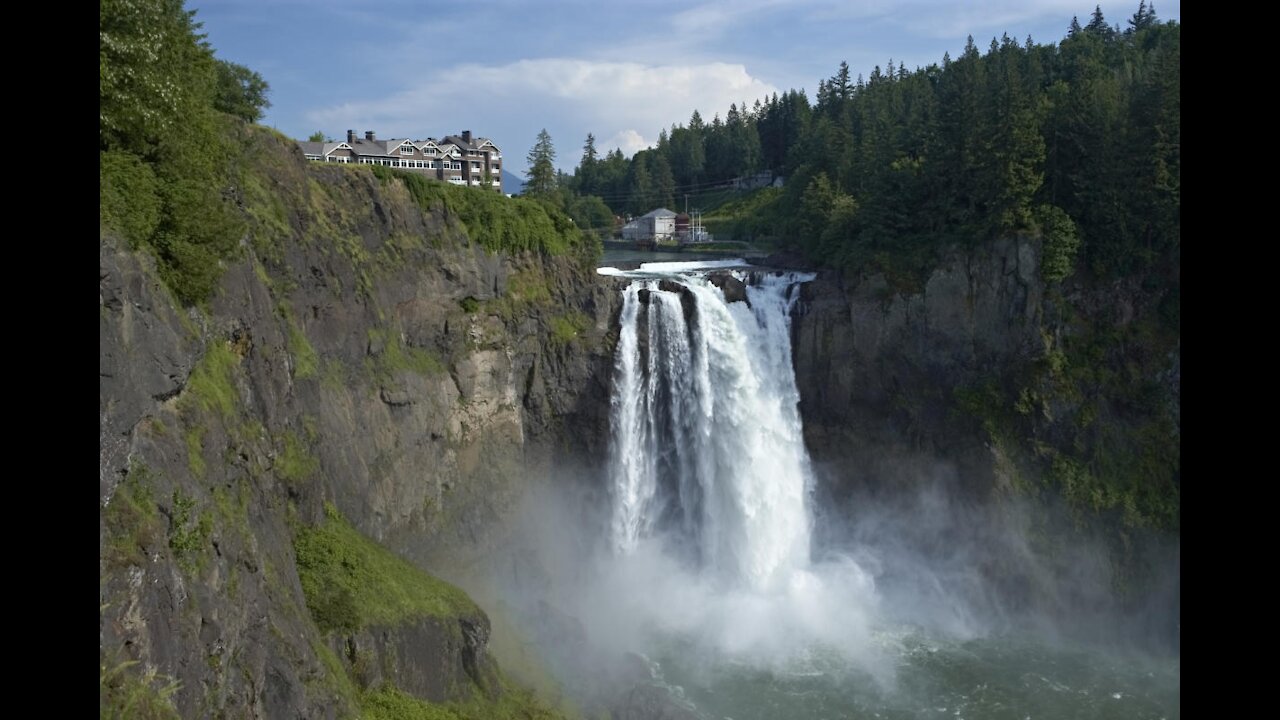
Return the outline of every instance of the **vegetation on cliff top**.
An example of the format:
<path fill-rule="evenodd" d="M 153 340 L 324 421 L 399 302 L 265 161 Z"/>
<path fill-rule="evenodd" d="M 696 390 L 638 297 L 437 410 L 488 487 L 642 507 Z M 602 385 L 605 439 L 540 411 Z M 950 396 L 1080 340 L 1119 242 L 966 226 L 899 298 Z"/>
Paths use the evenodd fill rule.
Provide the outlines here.
<path fill-rule="evenodd" d="M 100 18 L 100 228 L 121 236 L 134 249 L 144 249 L 156 256 L 161 277 L 181 303 L 191 305 L 210 298 L 227 261 L 237 257 L 246 232 L 290 233 L 290 224 L 279 216 L 278 199 L 262 186 L 254 163 L 274 161 L 253 154 L 239 127 L 260 118 L 267 102 L 268 85 L 255 71 L 216 58 L 183 0 L 102 0 Z M 568 216 L 551 205 L 462 188 L 377 166 L 373 171 L 385 182 L 400 177 L 424 211 L 441 208 L 461 221 L 469 240 L 493 252 L 537 251 L 549 254 L 581 253 L 592 261 L 599 253 L 598 243 L 580 230 Z"/>
<path fill-rule="evenodd" d="M 419 207 L 425 211 L 442 210 L 462 223 L 468 239 L 489 251 L 510 253 L 534 251 L 552 255 L 577 254 L 592 262 L 597 258 L 601 249 L 598 240 L 582 231 L 566 214 L 550 204 L 529 198 L 508 198 L 502 195 L 436 181 L 418 174 L 374 164 L 372 171 L 384 183 L 396 180 L 403 183 Z"/>
<path fill-rule="evenodd" d="M 1081 268 L 1096 277 L 1118 278 L 1142 273 L 1177 253 L 1180 235 L 1180 25 L 1160 21 L 1144 1 L 1122 29 L 1108 24 L 1099 8 L 1084 27 L 1073 21 L 1066 37 L 1056 45 L 994 37 L 984 54 L 971 38 L 960 56 L 913 70 L 892 62 L 855 78 L 846 62 L 819 84 L 813 101 L 800 89 L 748 104 L 736 104 L 707 123 L 700 113 L 660 134 L 657 145 L 626 159 L 617 151 L 599 157 L 590 135 L 575 173 L 559 179 L 562 191 L 601 198 L 614 212 L 640 214 L 659 206 L 675 207 L 687 193 L 693 205 L 709 210 L 731 180 L 763 171 L 786 178 L 786 189 L 757 194 L 761 202 L 707 213 L 720 216 L 718 227 L 743 239 L 770 239 L 821 264 L 853 271 L 893 269 L 900 273 L 928 272 L 936 263 L 939 250 L 954 244 L 973 245 L 1007 233 L 1052 234 L 1056 245 L 1050 280 L 1075 267 L 1072 234 L 1078 232 Z"/>

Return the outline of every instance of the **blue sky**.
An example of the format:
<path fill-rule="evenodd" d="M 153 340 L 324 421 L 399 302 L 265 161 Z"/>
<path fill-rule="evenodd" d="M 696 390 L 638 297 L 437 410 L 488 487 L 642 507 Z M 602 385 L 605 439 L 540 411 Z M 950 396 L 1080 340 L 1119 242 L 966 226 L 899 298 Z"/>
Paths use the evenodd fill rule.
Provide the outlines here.
<path fill-rule="evenodd" d="M 843 59 L 855 75 L 901 60 L 910 69 L 939 61 L 945 51 L 957 56 L 970 33 L 984 52 L 991 39 L 1006 32 L 1020 41 L 1056 42 L 1063 37 L 1073 14 L 1086 24 L 1094 6 L 1087 0 L 725 0 L 546 0 L 466 0 L 459 2 L 392 0 L 189 0 L 219 57 L 251 67 L 269 81 L 271 106 L 262 122 L 301 140 L 318 129 L 337 139 L 348 129 L 376 131 L 379 137 L 440 137 L 467 129 L 493 140 L 508 157 L 507 167 L 524 174 L 524 158 L 544 126 L 557 149 L 556 165 L 569 172 L 577 164 L 587 132 L 593 133 L 602 152 L 619 147 L 628 155 L 655 142 L 660 130 L 687 121 L 696 107 L 707 121 L 734 102 L 751 104 L 775 91 L 803 88 L 812 100 L 819 79 L 832 76 Z M 1107 21 L 1123 25 L 1138 7 L 1103 3 Z M 1162 0 L 1155 5 L 1160 19 L 1179 19 L 1180 2 Z"/>

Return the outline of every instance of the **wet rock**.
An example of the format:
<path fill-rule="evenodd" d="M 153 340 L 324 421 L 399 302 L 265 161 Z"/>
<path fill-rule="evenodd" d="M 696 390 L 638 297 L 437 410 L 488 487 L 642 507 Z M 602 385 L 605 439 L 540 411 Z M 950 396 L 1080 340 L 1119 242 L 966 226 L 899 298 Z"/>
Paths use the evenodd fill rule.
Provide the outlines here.
<path fill-rule="evenodd" d="M 749 302 L 746 289 L 746 284 L 729 272 L 712 272 L 708 278 L 711 284 L 721 289 L 727 302 Z"/>

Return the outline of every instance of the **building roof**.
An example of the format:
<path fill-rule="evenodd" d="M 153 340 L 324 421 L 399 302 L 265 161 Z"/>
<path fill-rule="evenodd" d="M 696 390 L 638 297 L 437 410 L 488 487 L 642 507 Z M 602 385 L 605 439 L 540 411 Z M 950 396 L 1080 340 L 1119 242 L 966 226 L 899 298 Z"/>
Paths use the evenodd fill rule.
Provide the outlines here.
<path fill-rule="evenodd" d="M 305 155 L 325 156 L 337 149 L 346 148 L 352 148 L 352 145 L 341 141 L 318 142 L 304 141 L 297 141 Z"/>
<path fill-rule="evenodd" d="M 487 144 L 492 151 L 500 152 L 496 145 L 486 138 L 475 138 L 468 144 L 459 135 L 451 135 L 442 140 L 430 138 L 415 141 L 407 138 L 376 139 L 372 141 L 362 137 L 357 137 L 348 142 L 325 142 L 297 141 L 305 155 L 324 156 L 341 147 L 351 148 L 357 155 L 380 157 L 399 156 L 399 147 L 405 143 L 409 143 L 420 149 L 430 146 L 437 148 L 441 155 L 449 155 L 456 149 L 461 157 L 465 149 L 480 149 Z"/>
<path fill-rule="evenodd" d="M 482 137 L 473 137 L 469 143 L 460 135 L 446 135 L 442 142 L 450 143 L 464 149 L 471 149 L 480 150 L 483 146 L 487 144 L 492 147 L 494 151 L 500 152 L 498 146 L 489 139 Z"/>
<path fill-rule="evenodd" d="M 378 139 L 371 141 L 364 138 L 356 138 L 349 144 L 357 154 L 368 156 L 398 156 L 400 146 L 406 142 L 414 144 L 411 140 L 402 138 Z"/>
<path fill-rule="evenodd" d="M 642 216 L 646 218 L 651 217 L 657 218 L 662 217 L 675 217 L 676 213 L 665 208 L 658 208 Z"/>

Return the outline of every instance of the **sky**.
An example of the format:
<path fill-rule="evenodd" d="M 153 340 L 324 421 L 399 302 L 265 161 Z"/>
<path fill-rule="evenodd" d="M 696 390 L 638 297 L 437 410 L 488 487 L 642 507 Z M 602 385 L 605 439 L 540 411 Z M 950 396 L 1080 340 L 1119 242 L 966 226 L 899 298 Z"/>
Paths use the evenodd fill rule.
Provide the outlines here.
<path fill-rule="evenodd" d="M 618 147 L 628 156 L 655 143 L 661 129 L 687 124 L 695 108 L 706 121 L 726 113 L 731 103 L 751 105 L 775 92 L 803 88 L 812 101 L 819 79 L 830 78 L 845 60 L 853 76 L 902 62 L 909 70 L 940 62 L 945 51 L 957 57 L 971 34 L 981 51 L 1004 32 L 1020 41 L 1057 42 L 1064 36 L 1073 15 L 1086 24 L 1093 10 L 1088 0 L 695 0 L 465 0 L 187 0 L 220 58 L 256 69 L 269 83 L 271 105 L 261 122 L 300 140 L 319 130 L 332 139 L 345 139 L 346 130 L 374 130 L 379 138 L 438 138 L 467 130 L 492 140 L 505 154 L 504 167 L 524 174 L 527 155 L 544 127 L 552 137 L 558 168 L 572 173 L 589 132 L 601 154 Z M 1124 27 L 1138 5 L 1102 4 L 1106 21 Z M 1180 2 L 1163 0 L 1154 4 L 1160 20 L 1179 20 Z"/>

